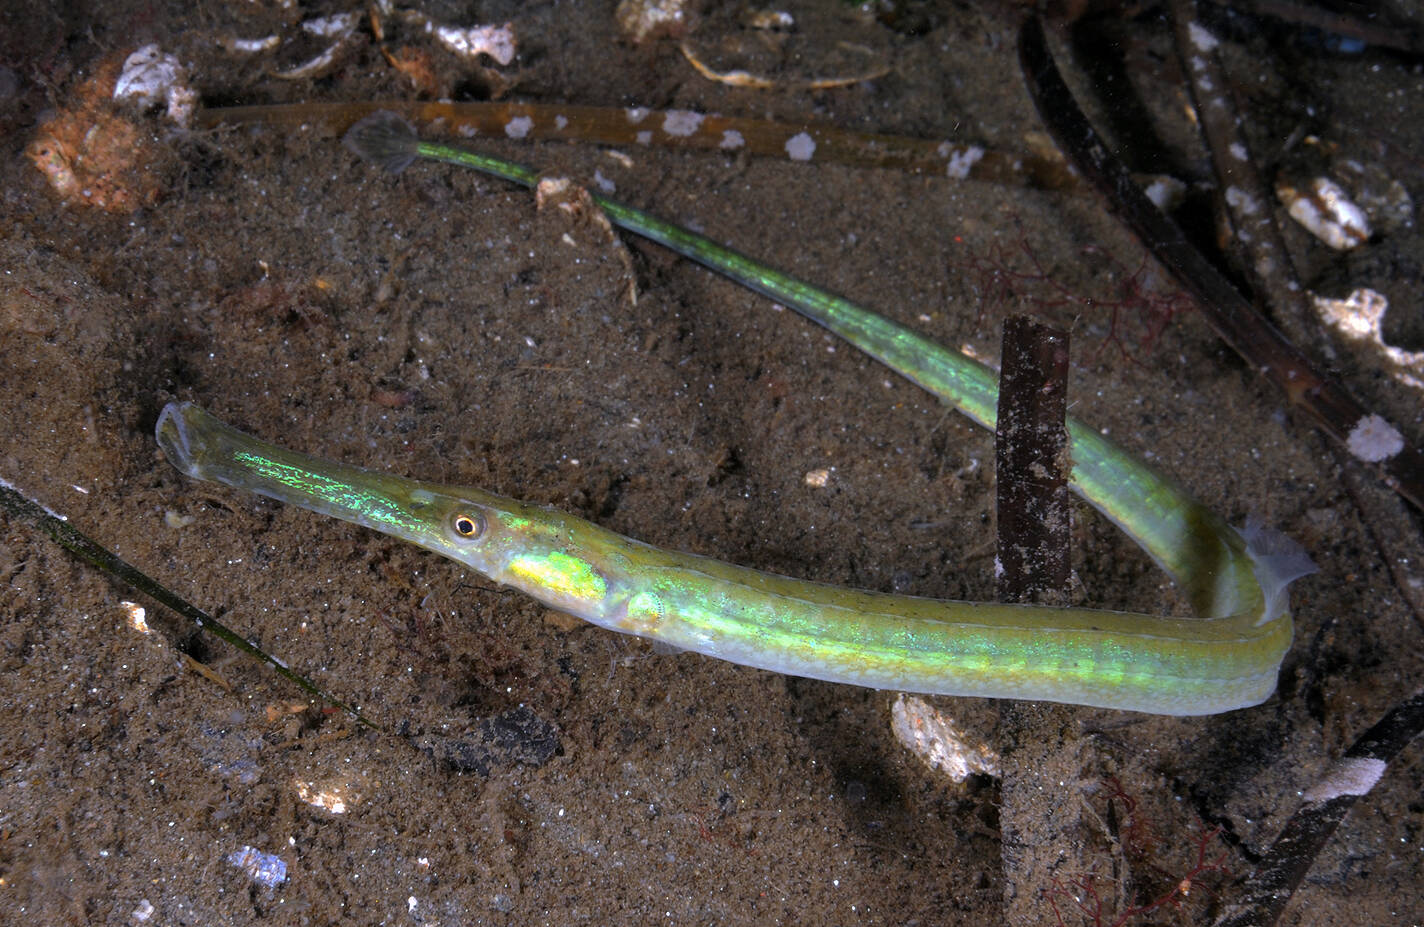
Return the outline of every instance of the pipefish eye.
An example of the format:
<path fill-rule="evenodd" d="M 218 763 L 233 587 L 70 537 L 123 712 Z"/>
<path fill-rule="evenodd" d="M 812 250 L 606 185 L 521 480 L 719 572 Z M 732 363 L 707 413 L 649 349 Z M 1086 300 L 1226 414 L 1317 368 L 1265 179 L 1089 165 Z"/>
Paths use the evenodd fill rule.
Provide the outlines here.
<path fill-rule="evenodd" d="M 481 536 L 486 531 L 486 524 L 483 516 L 476 512 L 457 512 L 450 518 L 450 526 L 455 535 L 463 539 L 472 540 Z"/>

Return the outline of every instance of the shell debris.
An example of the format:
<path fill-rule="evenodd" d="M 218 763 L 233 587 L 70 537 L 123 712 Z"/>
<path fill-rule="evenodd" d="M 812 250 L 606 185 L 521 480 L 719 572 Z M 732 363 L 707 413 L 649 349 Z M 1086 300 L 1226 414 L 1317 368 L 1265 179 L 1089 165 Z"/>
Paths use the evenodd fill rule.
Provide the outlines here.
<path fill-rule="evenodd" d="M 163 105 L 169 119 L 177 125 L 185 128 L 189 125 L 197 103 L 197 93 L 188 85 L 186 71 L 177 58 L 162 51 L 157 44 L 149 44 L 138 49 L 127 57 L 114 87 L 113 99 L 120 101 L 129 100 L 146 109 Z"/>
<path fill-rule="evenodd" d="M 1288 182 L 1279 183 L 1276 190 L 1278 198 L 1293 219 L 1318 239 L 1336 250 L 1351 250 L 1365 243 L 1374 233 L 1365 211 L 1353 201 L 1341 185 L 1329 177 L 1317 176 L 1299 188 Z"/>
<path fill-rule="evenodd" d="M 983 741 L 978 741 L 957 727 L 952 719 L 939 712 L 919 697 L 901 694 L 891 708 L 891 728 L 898 740 L 932 769 L 943 772 L 956 782 L 961 782 L 974 773 L 998 778 L 1001 774 L 1000 759 L 996 751 Z"/>

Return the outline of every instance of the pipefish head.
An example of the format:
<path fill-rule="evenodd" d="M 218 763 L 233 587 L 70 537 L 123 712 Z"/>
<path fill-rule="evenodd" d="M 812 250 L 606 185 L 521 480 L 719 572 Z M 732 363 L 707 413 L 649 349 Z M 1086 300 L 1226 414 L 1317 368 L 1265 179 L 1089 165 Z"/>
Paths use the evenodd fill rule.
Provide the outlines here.
<path fill-rule="evenodd" d="M 451 488 L 428 503 L 432 522 L 441 525 L 444 537 L 436 544 L 420 543 L 470 567 L 493 580 L 517 588 L 548 605 L 574 615 L 587 618 L 599 615 L 610 592 L 615 590 L 626 559 L 619 552 L 621 538 L 593 524 L 551 508 L 517 501 L 478 490 Z"/>
<path fill-rule="evenodd" d="M 157 439 L 170 461 L 187 475 L 249 491 L 395 536 L 457 561 L 497 581 L 524 589 L 547 603 L 580 613 L 582 607 L 601 601 L 605 588 L 602 569 L 577 552 L 598 546 L 608 532 L 572 516 L 477 489 L 425 482 L 339 463 L 282 448 L 227 425 L 191 403 L 173 403 L 164 408 L 157 425 Z"/>

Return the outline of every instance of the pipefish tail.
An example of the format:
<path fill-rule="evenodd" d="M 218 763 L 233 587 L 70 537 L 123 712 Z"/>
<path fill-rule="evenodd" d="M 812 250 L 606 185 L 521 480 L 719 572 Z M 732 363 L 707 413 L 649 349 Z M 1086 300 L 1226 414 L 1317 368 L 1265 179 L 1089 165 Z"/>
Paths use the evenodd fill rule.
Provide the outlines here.
<path fill-rule="evenodd" d="M 1255 583 L 1238 593 L 1247 603 L 1239 612 L 1211 619 L 1171 618 L 1107 611 L 945 601 L 853 590 L 770 574 L 696 555 L 668 551 L 619 535 L 570 514 L 473 489 L 423 482 L 335 463 L 286 449 L 234 429 L 191 403 L 171 403 L 160 413 L 156 438 L 172 464 L 193 478 L 215 481 L 372 528 L 436 552 L 544 603 L 603 627 L 744 665 L 836 682 L 927 693 L 1035 699 L 1176 715 L 1215 713 L 1258 703 L 1270 695 L 1292 632 L 1289 614 Z M 1269 573 L 1279 553 L 1251 551 L 1242 557 Z"/>

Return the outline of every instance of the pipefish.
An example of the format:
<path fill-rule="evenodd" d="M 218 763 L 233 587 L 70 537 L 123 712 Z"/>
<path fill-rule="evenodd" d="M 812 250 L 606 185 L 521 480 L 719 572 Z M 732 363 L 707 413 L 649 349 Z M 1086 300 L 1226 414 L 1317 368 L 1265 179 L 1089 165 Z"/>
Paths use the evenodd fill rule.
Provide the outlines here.
<path fill-rule="evenodd" d="M 290 451 L 232 428 L 191 403 L 170 403 L 158 418 L 157 439 L 171 462 L 189 476 L 243 489 L 384 532 L 455 560 L 496 581 L 591 623 L 745 665 L 844 683 L 931 693 L 1039 699 L 1171 714 L 1207 714 L 1258 703 L 1273 692 L 1278 664 L 1292 637 L 1288 613 L 1265 615 L 1265 597 L 1257 590 L 1251 611 L 1213 620 L 1167 618 L 1089 609 L 978 604 L 860 591 L 769 574 L 704 557 L 656 548 L 555 509 L 512 500 L 482 490 L 423 482 L 349 466 Z"/>
<path fill-rule="evenodd" d="M 190 403 L 172 403 L 160 414 L 156 437 L 172 464 L 190 476 L 244 489 L 399 537 L 466 565 L 488 578 L 597 625 L 744 665 L 842 683 L 936 694 L 1033 699 L 1173 715 L 1204 715 L 1257 704 L 1270 696 L 1293 633 L 1286 585 L 1314 568 L 1300 547 L 1280 533 L 1250 524 L 1240 533 L 1180 487 L 1086 425 L 1070 418 L 1071 487 L 1132 537 L 1184 590 L 1200 618 L 1175 618 L 1104 610 L 959 602 L 854 590 L 781 576 L 648 545 L 562 512 L 473 489 L 423 482 L 340 464 L 285 449 L 232 428 Z M 615 224 L 653 239 L 799 311 L 992 429 L 998 390 L 993 370 L 873 312 L 780 273 L 716 242 L 589 191 Z M 420 157 L 470 167 L 531 187 L 539 176 L 527 167 L 451 146 L 419 140 L 410 124 L 387 112 L 360 121 L 346 136 L 347 147 L 393 171 Z"/>

